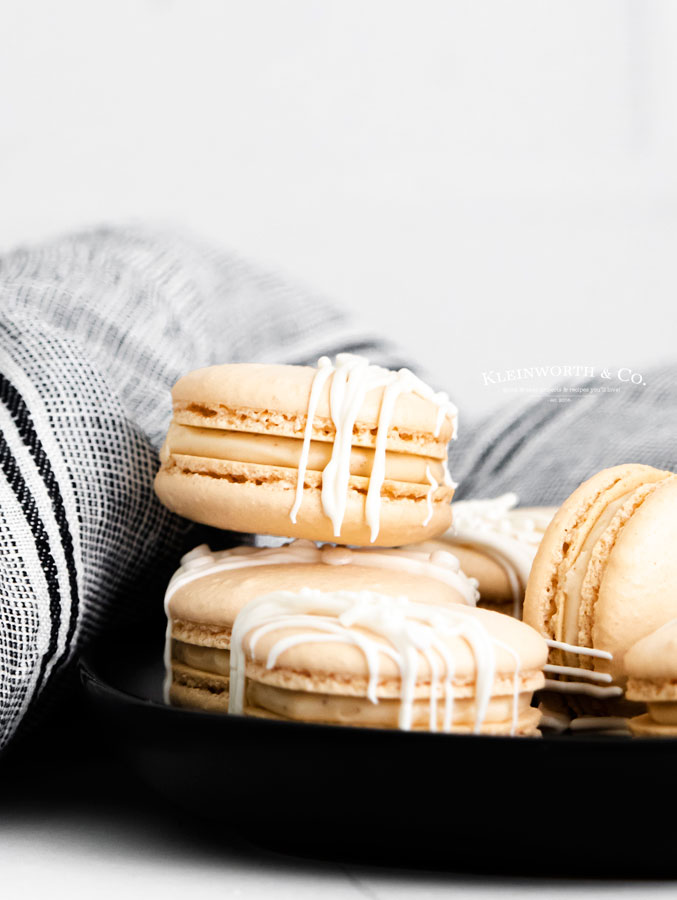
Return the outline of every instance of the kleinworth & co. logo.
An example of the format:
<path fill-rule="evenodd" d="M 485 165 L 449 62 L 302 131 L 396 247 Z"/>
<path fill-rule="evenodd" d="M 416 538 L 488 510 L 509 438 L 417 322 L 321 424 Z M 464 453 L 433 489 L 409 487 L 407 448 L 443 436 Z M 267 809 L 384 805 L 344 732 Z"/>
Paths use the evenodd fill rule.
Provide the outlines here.
<path fill-rule="evenodd" d="M 640 387 L 646 386 L 642 373 L 627 367 L 603 367 L 587 365 L 537 365 L 506 369 L 482 371 L 481 376 L 484 387 L 499 386 L 503 393 L 528 393 L 552 395 L 553 402 L 565 402 L 576 396 L 583 396 L 587 394 L 614 393 L 620 392 L 624 385 Z M 569 379 L 575 379 L 578 383 L 565 383 Z"/>

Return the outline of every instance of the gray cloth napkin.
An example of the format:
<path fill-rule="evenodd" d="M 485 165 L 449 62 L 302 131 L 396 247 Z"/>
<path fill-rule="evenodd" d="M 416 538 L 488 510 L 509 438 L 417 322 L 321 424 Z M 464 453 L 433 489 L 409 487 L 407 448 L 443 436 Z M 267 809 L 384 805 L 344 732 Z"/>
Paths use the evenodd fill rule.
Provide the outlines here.
<path fill-rule="evenodd" d="M 0 748 L 5 746 L 21 720 L 30 714 L 47 688 L 54 691 L 67 673 L 78 649 L 140 597 L 161 595 L 190 525 L 162 507 L 151 490 L 158 454 L 171 413 L 170 388 L 180 375 L 194 368 L 226 361 L 315 362 L 318 356 L 353 349 L 386 366 L 401 366 L 401 360 L 383 343 L 352 331 L 345 316 L 326 300 L 250 266 L 234 256 L 217 252 L 184 238 L 132 229 L 96 231 L 10 254 L 0 261 Z"/>

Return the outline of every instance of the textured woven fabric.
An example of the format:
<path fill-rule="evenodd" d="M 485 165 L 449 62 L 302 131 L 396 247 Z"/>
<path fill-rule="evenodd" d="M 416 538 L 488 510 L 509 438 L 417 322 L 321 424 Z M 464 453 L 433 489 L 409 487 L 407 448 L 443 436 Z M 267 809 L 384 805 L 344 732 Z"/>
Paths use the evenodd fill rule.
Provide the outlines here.
<path fill-rule="evenodd" d="M 236 258 L 181 239 L 134 230 L 103 230 L 12 253 L 0 261 L 0 747 L 4 746 L 48 687 L 53 693 L 64 681 L 79 647 L 142 597 L 160 596 L 190 526 L 160 506 L 152 491 L 158 451 L 170 417 L 170 388 L 180 375 L 197 367 L 226 361 L 315 362 L 318 356 L 351 349 L 394 369 L 407 363 L 393 348 L 351 330 L 344 316 L 327 301 L 247 265 Z M 515 489 L 525 503 L 558 503 L 582 480 L 605 465 L 635 460 L 674 469 L 677 465 L 675 368 L 647 373 L 647 387 L 614 395 L 592 395 L 563 406 L 541 402 L 509 407 L 475 424 L 463 409 L 461 435 L 452 452 L 452 472 L 460 482 L 458 496 L 489 496 Z"/>
<path fill-rule="evenodd" d="M 631 462 L 639 462 L 677 472 L 677 366 L 667 365 L 644 371 L 645 386 L 623 383 L 617 393 L 584 393 L 567 403 L 554 403 L 545 398 L 509 405 L 482 421 L 463 428 L 457 446 L 452 448 L 451 467 L 459 486 L 456 499 L 472 496 L 495 496 L 508 491 L 516 491 L 523 505 L 558 505 L 583 481 L 605 467 Z M 580 388 L 600 388 L 600 379 L 578 383 Z"/>
<path fill-rule="evenodd" d="M 151 491 L 158 451 L 170 417 L 170 388 L 180 375 L 197 367 L 225 361 L 314 362 L 319 354 L 355 349 L 386 365 L 402 365 L 384 344 L 351 334 L 343 314 L 326 301 L 254 269 L 234 257 L 214 252 L 185 240 L 142 232 L 103 230 L 8 255 L 0 264 L 0 745 L 4 746 L 47 684 L 62 679 L 78 647 L 141 595 L 157 596 L 169 577 L 188 525 L 162 507 Z"/>

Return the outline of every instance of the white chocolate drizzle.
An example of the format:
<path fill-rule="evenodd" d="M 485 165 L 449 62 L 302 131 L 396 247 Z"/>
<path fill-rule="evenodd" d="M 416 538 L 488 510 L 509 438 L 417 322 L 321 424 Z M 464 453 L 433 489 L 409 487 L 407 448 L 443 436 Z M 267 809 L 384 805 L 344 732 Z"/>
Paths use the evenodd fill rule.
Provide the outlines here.
<path fill-rule="evenodd" d="M 588 656 L 612 661 L 613 656 L 610 652 L 588 647 L 580 646 L 554 640 L 550 639 L 546 639 L 546 643 L 550 649 L 556 649 L 584 656 Z"/>
<path fill-rule="evenodd" d="M 453 524 L 444 537 L 452 543 L 479 548 L 502 567 L 509 581 L 513 602 L 513 616 L 521 619 L 521 610 L 524 593 L 535 555 L 551 517 L 549 513 L 531 510 L 527 516 L 517 508 L 518 496 L 512 492 L 491 499 L 458 501 L 453 504 Z"/>
<path fill-rule="evenodd" d="M 583 682 L 565 682 L 546 678 L 545 681 L 544 689 L 566 694 L 578 694 L 590 696 L 601 699 L 606 699 L 621 696 L 623 695 L 623 689 L 618 686 L 613 686 L 605 687 Z"/>
<path fill-rule="evenodd" d="M 426 517 L 423 522 L 423 526 L 427 526 L 433 515 L 433 494 L 439 486 L 430 469 L 429 464 L 426 467 L 426 476 L 429 482 L 430 486 L 426 496 L 427 512 Z"/>
<path fill-rule="evenodd" d="M 448 459 L 445 457 L 442 462 L 443 468 L 443 483 L 447 486 L 455 489 L 459 484 L 453 480 L 450 473 L 448 465 Z M 456 435 L 455 432 L 451 439 L 455 439 Z"/>
<path fill-rule="evenodd" d="M 590 696 L 600 699 L 605 699 L 622 696 L 625 691 L 619 686 L 609 684 L 614 680 L 610 674 L 597 672 L 593 670 L 574 666 L 564 666 L 548 664 L 543 669 L 547 673 L 582 679 L 584 681 L 564 681 L 546 678 L 544 689 L 565 694 L 578 694 Z M 613 655 L 607 651 L 546 639 L 546 643 L 550 649 L 557 649 L 570 653 L 607 660 L 613 660 Z M 600 682 L 604 683 L 608 686 L 601 686 Z M 588 682 L 598 682 L 598 684 L 592 684 Z"/>
<path fill-rule="evenodd" d="M 445 392 L 435 392 L 408 369 L 392 370 L 369 364 L 365 358 L 352 354 L 338 354 L 334 365 L 327 357 L 320 357 L 311 389 L 301 454 L 298 465 L 298 479 L 294 503 L 290 512 L 291 521 L 295 523 L 303 500 L 304 478 L 307 467 L 313 424 L 320 395 L 325 384 L 330 377 L 329 399 L 330 413 L 335 429 L 331 458 L 322 473 L 321 501 L 324 512 L 331 521 L 335 536 L 340 536 L 347 503 L 353 430 L 367 393 L 375 388 L 384 387 L 378 420 L 373 462 L 365 505 L 365 517 L 370 530 L 370 542 L 376 541 L 380 526 L 380 495 L 385 476 L 385 463 L 387 436 L 397 399 L 401 393 L 415 393 L 437 405 L 438 409 L 434 435 L 438 437 L 446 415 L 453 420 L 453 438 L 456 433 L 457 411 Z"/>
<path fill-rule="evenodd" d="M 368 668 L 367 699 L 378 704 L 379 660 L 382 654 L 394 661 L 399 670 L 401 685 L 398 727 L 410 731 L 413 721 L 413 708 L 421 656 L 427 660 L 430 670 L 430 731 L 437 731 L 437 703 L 440 696 L 444 704 L 442 731 L 450 732 L 453 724 L 455 663 L 448 639 L 461 638 L 470 646 L 475 662 L 475 713 L 474 732 L 478 734 L 485 719 L 494 684 L 497 648 L 501 647 L 512 655 L 515 661 L 511 733 L 517 728 L 520 660 L 515 650 L 492 636 L 483 624 L 463 606 L 438 607 L 368 591 L 345 591 L 325 592 L 305 588 L 298 592 L 280 591 L 261 596 L 249 602 L 236 617 L 231 638 L 229 712 L 240 714 L 244 711 L 246 683 L 246 663 L 244 640 L 248 637 L 250 655 L 255 661 L 257 643 L 265 634 L 282 629 L 300 629 L 300 633 L 280 637 L 269 650 L 265 662 L 267 669 L 273 669 L 282 652 L 303 643 L 341 643 L 357 647 L 362 651 Z"/>
<path fill-rule="evenodd" d="M 298 465 L 298 476 L 295 500 L 290 515 L 291 522 L 296 524 L 298 512 L 302 503 L 303 495 L 305 474 L 307 466 L 312 435 L 312 423 L 315 417 L 318 402 L 324 385 L 333 372 L 333 368 L 328 357 L 324 356 L 318 360 L 318 370 L 312 385 L 307 412 L 307 418 L 303 441 L 302 449 Z"/>
<path fill-rule="evenodd" d="M 611 683 L 613 679 L 609 673 L 603 673 L 578 667 L 566 666 L 548 664 L 544 666 L 544 671 L 547 673 L 567 676 L 578 677 L 583 676 L 593 682 L 606 683 Z"/>

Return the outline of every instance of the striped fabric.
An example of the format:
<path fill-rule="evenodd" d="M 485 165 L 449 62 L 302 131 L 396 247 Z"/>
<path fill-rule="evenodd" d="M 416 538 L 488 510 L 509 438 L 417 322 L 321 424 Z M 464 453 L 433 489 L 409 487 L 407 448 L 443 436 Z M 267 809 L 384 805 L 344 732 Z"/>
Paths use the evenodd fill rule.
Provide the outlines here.
<path fill-rule="evenodd" d="M 21 721 L 34 718 L 65 683 L 78 649 L 116 616 L 131 615 L 140 597 L 160 595 L 191 526 L 165 510 L 151 492 L 158 452 L 170 415 L 169 389 L 180 375 L 196 367 L 227 361 L 308 362 L 349 349 L 395 369 L 406 363 L 395 349 L 351 329 L 343 314 L 327 301 L 251 267 L 236 258 L 175 237 L 134 230 L 101 230 L 6 256 L 0 263 L 0 746 L 5 746 Z M 525 503 L 558 503 L 583 479 L 603 466 L 625 461 L 641 461 L 673 469 L 677 467 L 675 367 L 646 373 L 647 387 L 614 395 L 594 395 L 562 406 L 541 401 L 508 407 L 484 422 L 471 423 L 463 410 L 461 436 L 452 449 L 452 473 L 461 481 L 458 496 L 489 496 L 515 489 Z"/>
<path fill-rule="evenodd" d="M 189 525 L 160 506 L 152 491 L 158 451 L 170 416 L 170 387 L 186 370 L 223 361 L 314 362 L 319 354 L 355 349 L 386 365 L 402 365 L 384 344 L 351 332 L 343 315 L 329 303 L 228 256 L 178 238 L 130 230 L 102 230 L 9 255 L 0 261 L 0 743 L 3 747 L 47 686 L 62 681 L 79 646 L 142 596 L 160 594 L 174 566 Z"/>

